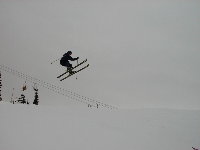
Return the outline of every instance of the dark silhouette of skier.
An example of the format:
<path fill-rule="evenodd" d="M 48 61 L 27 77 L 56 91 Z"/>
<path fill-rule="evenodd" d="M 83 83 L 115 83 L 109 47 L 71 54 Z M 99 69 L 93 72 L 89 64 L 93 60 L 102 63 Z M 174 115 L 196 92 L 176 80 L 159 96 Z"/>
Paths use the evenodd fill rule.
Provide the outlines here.
<path fill-rule="evenodd" d="M 71 75 L 72 74 L 75 73 L 71 70 L 73 69 L 72 64 L 71 65 L 69 61 L 74 61 L 79 59 L 79 57 L 75 58 L 73 58 L 71 57 L 72 53 L 73 52 L 69 51 L 68 52 L 64 54 L 62 58 L 60 60 L 60 64 L 63 66 L 67 67 L 67 69 Z"/>

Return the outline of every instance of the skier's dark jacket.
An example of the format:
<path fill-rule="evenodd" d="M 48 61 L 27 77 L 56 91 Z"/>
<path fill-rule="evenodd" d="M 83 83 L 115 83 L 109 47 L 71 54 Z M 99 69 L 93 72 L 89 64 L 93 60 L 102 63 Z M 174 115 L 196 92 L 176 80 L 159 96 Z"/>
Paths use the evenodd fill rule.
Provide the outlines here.
<path fill-rule="evenodd" d="M 60 64 L 63 66 L 68 66 L 69 63 L 70 65 L 69 60 L 71 61 L 74 61 L 78 59 L 79 58 L 72 58 L 70 55 L 71 52 L 68 51 L 68 52 L 64 54 L 60 61 Z"/>

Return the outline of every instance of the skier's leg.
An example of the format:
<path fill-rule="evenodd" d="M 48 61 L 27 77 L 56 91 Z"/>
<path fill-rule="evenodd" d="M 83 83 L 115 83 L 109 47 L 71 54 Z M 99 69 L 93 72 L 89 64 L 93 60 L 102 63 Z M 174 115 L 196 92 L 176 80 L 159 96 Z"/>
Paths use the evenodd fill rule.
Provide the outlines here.
<path fill-rule="evenodd" d="M 67 69 L 71 75 L 72 74 L 75 73 L 71 70 L 73 69 L 72 64 L 68 63 L 67 64 Z"/>

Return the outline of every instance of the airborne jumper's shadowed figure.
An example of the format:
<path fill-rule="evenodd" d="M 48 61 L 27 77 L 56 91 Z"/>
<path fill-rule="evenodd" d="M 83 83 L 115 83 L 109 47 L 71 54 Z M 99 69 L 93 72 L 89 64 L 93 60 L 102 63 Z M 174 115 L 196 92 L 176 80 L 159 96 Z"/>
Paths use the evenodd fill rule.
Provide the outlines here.
<path fill-rule="evenodd" d="M 72 64 L 70 64 L 69 60 L 72 61 L 78 60 L 79 58 L 80 57 L 74 58 L 71 57 L 72 53 L 73 52 L 69 51 L 68 52 L 64 54 L 62 58 L 60 60 L 60 64 L 63 66 L 67 67 L 67 71 L 68 70 L 70 74 L 73 74 L 72 68 L 73 70 Z"/>

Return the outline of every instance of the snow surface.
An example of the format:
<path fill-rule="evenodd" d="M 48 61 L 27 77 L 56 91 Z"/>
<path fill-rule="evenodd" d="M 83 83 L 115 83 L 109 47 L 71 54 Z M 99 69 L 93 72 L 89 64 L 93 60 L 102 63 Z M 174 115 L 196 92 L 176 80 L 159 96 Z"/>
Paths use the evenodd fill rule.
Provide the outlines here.
<path fill-rule="evenodd" d="M 75 106 L 38 106 L 17 104 L 13 105 L 5 102 L 0 102 L 0 150 L 148 150 L 192 150 L 192 146 L 198 148 L 200 145 L 200 110 L 189 110 L 155 109 L 132 109 L 114 110 L 115 111 Z"/>

